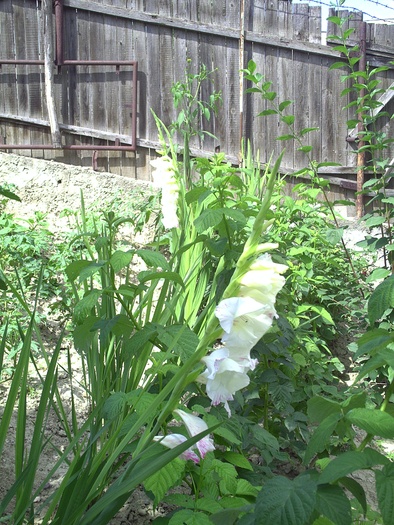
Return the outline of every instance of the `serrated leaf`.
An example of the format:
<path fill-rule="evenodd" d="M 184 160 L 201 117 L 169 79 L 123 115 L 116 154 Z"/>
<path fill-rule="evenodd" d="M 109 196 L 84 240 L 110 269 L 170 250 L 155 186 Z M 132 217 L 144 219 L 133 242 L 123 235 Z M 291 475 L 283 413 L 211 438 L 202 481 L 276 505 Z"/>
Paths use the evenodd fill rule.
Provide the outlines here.
<path fill-rule="evenodd" d="M 376 451 L 370 448 L 367 448 L 362 451 L 351 451 L 341 454 L 330 462 L 323 471 L 318 481 L 319 484 L 331 483 L 352 473 L 358 470 L 368 469 L 374 466 L 381 465 L 385 465 L 390 462 L 388 458 Z"/>
<path fill-rule="evenodd" d="M 172 281 L 178 284 L 184 289 L 184 283 L 182 279 L 179 274 L 175 272 L 165 271 L 151 272 L 153 271 L 143 271 L 138 274 L 138 279 L 141 285 L 148 282 L 162 279 Z"/>
<path fill-rule="evenodd" d="M 218 525 L 233 525 L 236 523 L 240 525 L 254 525 L 255 523 L 253 514 L 244 515 L 238 520 L 240 514 L 247 512 L 249 512 L 253 509 L 253 505 L 246 505 L 236 508 L 228 508 L 214 514 L 210 516 L 211 524 Z"/>
<path fill-rule="evenodd" d="M 199 343 L 199 337 L 186 325 L 170 325 L 159 331 L 158 336 L 159 341 L 163 343 L 172 353 L 179 356 L 183 362 L 185 361 L 193 355 Z"/>
<path fill-rule="evenodd" d="M 94 316 L 88 316 L 82 323 L 76 326 L 73 332 L 73 340 L 75 348 L 79 351 L 84 353 L 89 351 L 92 341 L 96 337 L 96 333 L 92 329 L 98 318 Z"/>
<path fill-rule="evenodd" d="M 242 478 L 237 480 L 237 484 L 236 495 L 239 496 L 245 496 L 256 497 L 259 491 L 259 490 L 248 481 Z"/>
<path fill-rule="evenodd" d="M 278 476 L 268 480 L 258 495 L 256 500 L 255 515 L 255 525 L 266 525 L 270 523 L 277 525 L 295 525 L 306 524 L 310 518 L 315 506 L 317 488 L 315 482 L 306 475 L 290 480 L 282 476 Z"/>
<path fill-rule="evenodd" d="M 73 281 L 77 279 L 82 271 L 86 268 L 90 266 L 91 262 L 91 261 L 84 260 L 80 260 L 78 261 L 74 261 L 67 266 L 65 270 L 67 276 L 70 281 Z"/>
<path fill-rule="evenodd" d="M 207 197 L 213 193 L 205 187 L 203 186 L 196 186 L 187 192 L 185 196 L 186 203 L 189 205 L 194 202 L 198 201 L 201 197 L 202 195 L 206 194 Z"/>
<path fill-rule="evenodd" d="M 224 460 L 233 465 L 244 469 L 253 471 L 253 468 L 247 458 L 243 455 L 235 452 L 229 451 L 225 451 L 222 456 Z"/>
<path fill-rule="evenodd" d="M 176 458 L 160 469 L 154 474 L 144 481 L 144 486 L 145 490 L 152 492 L 154 496 L 154 503 L 156 507 L 162 500 L 170 488 L 176 485 L 182 478 L 185 468 L 185 462 L 178 458 Z"/>
<path fill-rule="evenodd" d="M 170 270 L 170 266 L 166 259 L 162 253 L 146 249 L 140 249 L 136 250 L 136 254 L 142 258 L 148 267 L 158 268 L 162 268 L 164 270 Z"/>
<path fill-rule="evenodd" d="M 307 446 L 304 457 L 304 464 L 307 465 L 316 454 L 321 452 L 326 449 L 327 444 L 328 444 L 333 433 L 338 423 L 342 416 L 341 413 L 333 413 L 323 420 L 314 432 L 311 437 Z"/>
<path fill-rule="evenodd" d="M 341 488 L 334 485 L 319 485 L 317 490 L 316 501 L 316 510 L 321 514 L 325 516 L 329 519 L 336 525 L 352 525 L 352 512 L 350 502 Z"/>
<path fill-rule="evenodd" d="M 379 319 L 388 308 L 394 308 L 394 276 L 390 276 L 384 280 L 381 284 L 379 284 L 372 294 L 368 302 L 368 317 L 371 324 L 372 325 Z"/>
<path fill-rule="evenodd" d="M 218 474 L 220 479 L 219 483 L 221 490 L 221 494 L 233 494 L 236 492 L 237 482 L 237 472 L 234 466 L 228 463 L 223 462 L 216 459 L 212 461 L 212 469 Z"/>
<path fill-rule="evenodd" d="M 133 257 L 135 252 L 134 251 L 130 251 L 126 252 L 119 250 L 118 250 L 113 253 L 110 260 L 110 263 L 115 273 L 117 273 L 121 270 L 129 265 Z"/>
<path fill-rule="evenodd" d="M 169 521 L 169 525 L 212 525 L 212 523 L 207 515 L 203 513 L 193 511 L 188 509 L 186 510 L 182 510 L 174 514 Z"/>
<path fill-rule="evenodd" d="M 384 466 L 382 470 L 377 470 L 375 473 L 377 495 L 379 506 L 382 516 L 384 525 L 392 525 L 394 522 L 394 465 L 392 462 L 391 464 Z"/>
<path fill-rule="evenodd" d="M 386 220 L 386 218 L 381 216 L 374 216 L 369 218 L 365 221 L 365 225 L 368 227 L 373 227 L 383 225 Z"/>
<path fill-rule="evenodd" d="M 111 420 L 117 417 L 121 414 L 125 407 L 127 403 L 127 394 L 123 392 L 113 392 L 110 397 L 106 399 L 103 407 L 102 416 L 105 420 Z"/>
<path fill-rule="evenodd" d="M 364 430 L 369 434 L 389 439 L 394 439 L 394 417 L 393 417 L 387 413 L 377 409 L 361 408 L 357 408 L 350 411 L 346 414 L 346 419 L 353 424 Z"/>
<path fill-rule="evenodd" d="M 97 289 L 92 289 L 77 303 L 75 307 L 73 316 L 76 323 L 79 324 L 83 322 L 85 318 L 91 314 L 92 310 L 97 304 L 102 294 L 102 291 Z"/>
<path fill-rule="evenodd" d="M 325 230 L 325 236 L 328 242 L 334 246 L 340 242 L 343 236 L 344 229 L 342 228 L 334 228 L 330 229 Z"/>
<path fill-rule="evenodd" d="M 320 423 L 329 416 L 333 414 L 340 414 L 342 410 L 341 404 L 335 401 L 325 398 L 321 396 L 315 396 L 307 402 L 308 410 L 307 408 L 309 418 L 310 418 L 312 423 Z"/>

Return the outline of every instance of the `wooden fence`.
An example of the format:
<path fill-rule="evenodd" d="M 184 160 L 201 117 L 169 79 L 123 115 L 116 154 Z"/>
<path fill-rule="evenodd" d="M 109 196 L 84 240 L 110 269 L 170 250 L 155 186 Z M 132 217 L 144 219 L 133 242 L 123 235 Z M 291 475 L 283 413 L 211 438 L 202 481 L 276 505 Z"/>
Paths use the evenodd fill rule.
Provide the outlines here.
<path fill-rule="evenodd" d="M 150 178 L 149 160 L 157 146 L 157 132 L 151 109 L 168 125 L 175 116 L 170 88 L 174 82 L 184 79 L 187 66 L 195 74 L 203 63 L 212 71 L 213 82 L 203 86 L 203 98 L 207 97 L 215 90 L 221 90 L 223 101 L 216 119 L 203 125 L 217 138 L 206 138 L 203 144 L 196 138 L 191 146 L 206 155 L 219 148 L 236 163 L 242 138 L 249 139 L 263 162 L 278 154 L 284 144 L 275 140 L 285 129 L 274 116 L 258 117 L 259 113 L 268 106 L 258 95 L 245 93 L 246 87 L 239 72 L 252 59 L 256 62 L 258 71 L 271 81 L 279 100 L 292 100 L 296 128 L 317 127 L 320 131 L 308 135 L 314 158 L 321 162 L 331 161 L 340 163 L 342 167 L 328 170 L 333 183 L 342 188 L 354 188 L 356 158 L 353 144 L 346 140 L 348 133 L 346 122 L 353 115 L 352 110 L 342 111 L 348 100 L 339 96 L 345 85 L 340 81 L 343 70 L 328 70 L 340 55 L 329 45 L 321 43 L 321 8 L 278 0 L 63 0 L 64 56 L 66 60 L 99 60 L 138 61 L 137 92 L 137 152 L 99 152 L 97 168 L 145 180 Z M 55 69 L 55 98 L 64 144 L 114 145 L 117 137 L 122 145 L 131 144 L 131 109 L 133 76 L 131 67 L 72 65 Z M 3 64 L 0 70 L 0 141 L 7 144 L 51 144 L 45 99 L 43 65 Z M 37 0 L 1 0 L 0 5 L 0 59 L 42 59 L 43 51 L 40 12 L 41 3 Z M 394 83 L 393 47 L 394 25 L 367 24 L 367 61 L 371 66 L 388 64 L 389 70 L 380 74 L 383 89 Z M 19 152 L 81 165 L 92 165 L 92 151 L 26 149 Z M 288 140 L 282 168 L 289 173 L 305 165 L 305 157 Z M 379 130 L 393 136 L 393 122 L 383 116 L 378 123 Z M 360 15 L 350 21 L 356 30 L 352 37 L 356 44 L 360 38 Z M 393 115 L 394 99 L 387 95 L 385 110 Z M 337 27 L 329 23 L 328 34 L 333 33 Z M 394 157 L 394 146 L 386 156 Z"/>

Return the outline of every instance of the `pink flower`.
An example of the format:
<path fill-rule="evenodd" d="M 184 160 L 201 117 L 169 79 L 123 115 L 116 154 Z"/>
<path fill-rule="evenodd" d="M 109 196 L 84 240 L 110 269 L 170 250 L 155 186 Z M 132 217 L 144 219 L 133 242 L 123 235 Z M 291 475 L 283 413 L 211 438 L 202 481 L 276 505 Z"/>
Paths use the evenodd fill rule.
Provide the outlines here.
<path fill-rule="evenodd" d="M 213 441 L 209 436 L 206 436 L 201 439 L 194 445 L 180 455 L 181 458 L 187 460 L 191 460 L 195 463 L 199 463 L 200 457 L 191 449 L 197 447 L 201 457 L 204 458 L 207 453 L 215 449 Z M 173 411 L 180 416 L 183 421 L 190 436 L 193 437 L 208 429 L 208 427 L 202 419 L 198 417 L 180 410 Z M 155 436 L 153 441 L 158 441 L 163 445 L 171 449 L 188 440 L 186 437 L 180 434 L 170 434 L 164 437 L 162 436 Z"/>

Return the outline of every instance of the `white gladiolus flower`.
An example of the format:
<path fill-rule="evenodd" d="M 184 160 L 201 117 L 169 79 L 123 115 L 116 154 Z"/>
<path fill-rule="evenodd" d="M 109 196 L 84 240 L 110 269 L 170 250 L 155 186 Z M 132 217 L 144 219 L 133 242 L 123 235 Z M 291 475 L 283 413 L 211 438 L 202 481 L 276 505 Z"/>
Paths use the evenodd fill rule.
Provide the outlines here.
<path fill-rule="evenodd" d="M 163 217 L 162 221 L 165 228 L 169 229 L 179 227 L 179 222 L 177 214 L 179 191 L 179 185 L 176 176 L 176 174 L 172 160 L 166 155 L 151 161 L 151 164 L 155 169 L 152 174 L 154 184 L 162 190 L 162 211 Z"/>
<path fill-rule="evenodd" d="M 231 412 L 228 403 L 229 400 L 233 400 L 233 396 L 236 391 L 240 390 L 248 385 L 250 381 L 246 372 L 255 367 L 255 361 L 244 359 L 244 366 L 229 357 L 229 352 L 226 348 L 222 348 L 213 352 L 201 360 L 207 365 L 207 370 L 199 376 L 198 380 L 206 384 L 206 391 L 214 406 L 223 402 L 230 418 Z"/>
<path fill-rule="evenodd" d="M 208 429 L 207 424 L 200 418 L 191 414 L 189 414 L 181 410 L 175 410 L 174 412 L 178 414 L 182 419 L 190 436 L 193 437 Z M 197 447 L 202 459 L 208 452 L 214 450 L 214 445 L 212 439 L 206 436 L 180 455 L 181 458 L 187 460 L 189 459 L 196 463 L 200 462 L 200 457 L 191 449 Z M 159 441 L 160 443 L 168 448 L 174 448 L 180 444 L 185 442 L 187 438 L 180 434 L 170 434 L 164 437 L 162 436 L 155 436 L 153 441 Z"/>
<path fill-rule="evenodd" d="M 272 305 L 263 304 L 256 300 L 250 297 L 234 297 L 222 300 L 215 310 L 215 314 L 219 321 L 225 333 L 222 337 L 222 341 L 229 347 L 235 348 L 239 347 L 241 350 L 250 351 L 272 325 L 272 321 L 276 313 Z"/>

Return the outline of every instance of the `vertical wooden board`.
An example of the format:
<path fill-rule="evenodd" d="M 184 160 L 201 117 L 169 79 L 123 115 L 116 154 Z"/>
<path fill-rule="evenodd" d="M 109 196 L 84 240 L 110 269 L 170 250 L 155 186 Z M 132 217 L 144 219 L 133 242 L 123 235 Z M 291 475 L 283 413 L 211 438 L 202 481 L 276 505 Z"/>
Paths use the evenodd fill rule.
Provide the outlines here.
<path fill-rule="evenodd" d="M 213 36 L 205 34 L 200 34 L 200 60 L 201 66 L 205 65 L 208 72 L 213 72 L 213 63 L 212 50 L 214 46 L 214 41 L 218 38 Z M 200 94 L 201 100 L 208 102 L 210 97 L 214 91 L 213 79 L 211 75 L 206 81 L 202 83 Z M 202 130 L 206 131 L 211 134 L 215 134 L 215 116 L 212 114 L 210 120 L 207 120 L 203 115 L 199 124 L 198 124 Z M 215 140 L 212 136 L 205 135 L 203 140 L 200 144 L 200 148 L 213 152 L 215 147 Z M 223 47 L 223 38 L 221 38 L 221 44 Z"/>
<path fill-rule="evenodd" d="M 2 59 L 15 58 L 14 33 L 15 29 L 14 25 L 13 8 L 11 0 L 8 0 L 0 3 L 0 18 L 1 26 L 0 26 L 2 45 L 0 47 L 0 55 Z M 3 112 L 14 114 L 17 112 L 17 102 L 15 85 L 16 83 L 16 68 L 12 65 L 3 65 L 0 72 L 1 77 L 0 90 L 0 106 Z"/>
<path fill-rule="evenodd" d="M 268 116 L 261 117 L 264 121 L 264 125 L 266 126 L 264 146 L 265 146 L 265 150 L 266 160 L 268 161 L 272 154 L 276 158 L 281 150 L 284 143 L 280 143 L 277 139 L 278 135 L 278 120 L 277 115 L 270 115 Z M 280 90 L 280 86 L 278 86 L 277 77 L 278 48 L 271 46 L 267 46 L 265 52 L 265 66 L 264 75 L 267 81 L 272 82 L 271 91 L 277 92 L 277 96 L 273 103 L 267 101 L 266 106 L 267 109 L 271 109 L 277 105 L 278 99 L 278 94 Z"/>
<path fill-rule="evenodd" d="M 227 127 L 228 133 L 227 138 L 226 149 L 229 154 L 237 156 L 241 150 L 240 121 L 240 112 L 239 99 L 240 95 L 239 80 L 239 68 L 238 43 L 233 40 L 228 40 L 226 48 L 226 69 L 227 99 L 228 103 L 227 110 Z"/>
<path fill-rule="evenodd" d="M 308 91 L 309 121 L 309 127 L 314 127 L 319 128 L 317 131 L 313 131 L 305 136 L 303 140 L 304 144 L 314 147 L 310 155 L 312 159 L 321 162 L 321 135 L 322 121 L 321 117 L 322 103 L 322 57 L 319 55 L 310 54 L 309 57 Z"/>
<path fill-rule="evenodd" d="M 241 0 L 223 0 L 225 12 L 223 22 L 220 24 L 218 20 L 218 25 L 222 25 L 230 28 L 239 30 L 240 28 L 241 3 Z M 247 12 L 248 4 L 248 0 L 244 0 L 245 6 L 245 17 Z M 245 21 L 245 27 L 246 25 L 246 19 Z"/>
<path fill-rule="evenodd" d="M 310 58 L 309 53 L 294 51 L 294 58 L 295 62 L 294 73 L 295 77 L 294 82 L 295 97 L 294 112 L 296 127 L 298 130 L 309 127 L 311 109 L 310 104 L 309 91 L 311 88 L 311 82 L 314 82 L 310 77 L 309 60 Z M 300 169 L 306 166 L 307 164 L 305 153 L 296 151 L 294 155 L 295 161 L 295 168 Z"/>
<path fill-rule="evenodd" d="M 345 86 L 341 82 L 340 77 L 346 72 L 339 69 L 328 71 L 326 83 L 328 93 L 331 95 L 328 101 L 324 96 L 323 101 L 325 109 L 322 116 L 327 129 L 326 140 L 331 146 L 327 151 L 332 155 L 327 160 L 337 162 L 344 166 L 349 165 L 355 165 L 355 156 L 349 155 L 353 150 L 350 144 L 346 143 L 346 137 L 348 132 L 346 124 L 347 118 L 347 113 L 341 109 L 347 104 L 346 97 L 340 97 L 340 93 Z M 326 60 L 328 67 L 337 60 L 330 58 Z M 323 92 L 327 89 L 323 85 Z"/>
<path fill-rule="evenodd" d="M 212 22 L 212 11 L 213 7 L 212 4 L 212 0 L 198 0 L 198 10 L 197 15 L 198 17 L 198 21 L 205 24 L 211 24 Z"/>
<path fill-rule="evenodd" d="M 31 11 L 31 5 L 29 10 L 23 0 L 18 0 L 13 7 L 14 21 L 15 35 L 14 39 L 15 47 L 15 59 L 22 59 L 26 58 L 25 26 L 26 16 L 26 11 Z M 16 68 L 18 78 L 16 86 L 17 106 L 16 113 L 21 116 L 28 115 L 29 108 L 28 91 L 28 66 L 18 65 Z"/>
<path fill-rule="evenodd" d="M 267 162 L 267 153 L 265 145 L 266 141 L 267 121 L 267 117 L 259 116 L 260 112 L 266 109 L 266 103 L 258 93 L 247 93 L 245 99 L 245 119 L 247 123 L 246 128 L 250 131 L 246 136 L 250 141 L 252 148 L 255 153 L 259 150 L 261 162 Z M 265 62 L 266 46 L 254 43 L 252 45 L 251 59 L 256 63 L 256 72 L 262 74 L 265 80 L 268 80 L 265 75 Z M 246 83 L 246 88 L 254 87 L 251 83 Z"/>
<path fill-rule="evenodd" d="M 320 132 L 321 140 L 321 155 L 320 157 L 322 162 L 337 162 L 334 158 L 334 146 L 332 142 L 332 137 L 334 132 L 333 109 L 334 104 L 333 101 L 333 84 L 331 75 L 335 74 L 334 71 L 329 71 L 330 64 L 333 63 L 332 59 L 323 57 L 322 62 L 322 71 L 321 90 L 322 94 L 321 99 L 321 128 Z"/>
<path fill-rule="evenodd" d="M 292 4 L 286 0 L 279 0 L 277 6 L 276 29 L 275 33 L 277 37 L 285 39 L 290 39 L 293 33 L 292 20 Z"/>
<path fill-rule="evenodd" d="M 265 9 L 264 34 L 271 35 L 276 35 L 280 32 L 279 21 L 279 0 L 270 0 L 272 1 L 266 2 Z M 283 36 L 281 33 L 277 36 Z"/>
<path fill-rule="evenodd" d="M 61 116 L 60 121 L 67 124 L 74 125 L 80 125 L 80 112 L 78 92 L 78 77 L 81 68 L 74 66 L 62 66 L 56 75 L 60 81 L 60 87 L 63 93 L 63 103 L 61 109 Z M 69 59 L 71 60 L 78 59 L 78 35 L 77 12 L 75 9 L 64 9 L 64 36 L 63 40 L 64 52 L 64 59 Z"/>
<path fill-rule="evenodd" d="M 226 111 L 228 104 L 229 93 L 228 92 L 228 84 L 229 84 L 223 57 L 223 39 L 218 37 L 213 39 L 212 53 L 213 81 L 212 87 L 216 92 L 221 91 L 222 101 L 219 106 L 217 114 L 214 118 L 215 125 L 214 128 L 214 132 L 217 139 L 214 143 L 214 147 L 219 146 L 222 152 L 227 150 L 227 145 L 228 125 Z"/>
<path fill-rule="evenodd" d="M 159 6 L 160 0 L 145 0 L 145 4 L 144 8 L 145 12 L 154 14 L 158 14 L 159 12 Z"/>
<path fill-rule="evenodd" d="M 314 7 L 310 5 L 309 14 L 309 42 L 319 44 L 321 44 L 322 38 L 322 16 L 321 7 L 319 6 Z"/>
<path fill-rule="evenodd" d="M 147 120 L 149 109 L 147 97 L 148 68 L 145 32 L 145 25 L 141 22 L 132 21 L 132 33 L 127 33 L 127 42 L 131 41 L 133 57 L 138 61 L 138 71 L 137 94 L 138 105 L 137 106 L 137 138 L 147 138 Z"/>
<path fill-rule="evenodd" d="M 90 97 L 89 95 L 91 105 L 89 114 L 90 118 L 90 127 L 101 130 L 105 130 L 107 121 L 106 117 L 105 96 L 105 68 L 100 65 L 90 67 L 91 77 L 91 82 L 89 83 Z M 108 49 L 105 45 L 105 37 L 104 30 L 106 18 L 103 14 L 97 13 L 91 13 L 90 18 L 89 30 L 90 48 L 90 60 L 107 60 L 110 58 Z"/>
<path fill-rule="evenodd" d="M 29 69 L 28 79 L 29 83 L 29 116 L 41 119 L 44 117 L 45 93 L 44 67 L 40 66 L 31 66 Z M 32 16 L 28 18 L 25 28 L 26 34 L 27 58 L 32 59 L 43 59 L 43 50 L 41 46 L 43 41 L 41 9 L 36 6 L 36 10 L 32 10 Z M 54 19 L 53 26 L 54 28 Z"/>
<path fill-rule="evenodd" d="M 79 110 L 79 125 L 83 127 L 88 127 L 91 120 L 91 105 L 89 83 L 92 81 L 89 66 L 79 66 L 76 68 L 77 90 L 77 95 Z M 74 58 L 81 60 L 90 60 L 90 40 L 89 36 L 90 32 L 90 12 L 79 10 L 77 14 L 77 36 L 78 56 Z"/>
<path fill-rule="evenodd" d="M 287 107 L 284 111 L 284 115 L 292 115 L 294 111 L 294 102 L 297 95 L 294 91 L 293 76 L 289 71 L 293 71 L 295 66 L 293 59 L 293 53 L 292 49 L 279 48 L 278 53 L 277 70 L 276 83 L 278 95 L 277 96 L 277 103 L 279 104 L 284 101 L 292 101 L 292 104 Z M 284 148 L 286 149 L 282 162 L 282 166 L 286 168 L 294 168 L 294 140 L 288 140 L 283 142 L 281 140 L 278 144 L 280 151 Z M 279 121 L 277 124 L 277 132 L 278 136 L 289 134 L 291 130 L 287 124 Z"/>
<path fill-rule="evenodd" d="M 305 42 L 309 41 L 309 6 L 306 4 L 293 4 L 293 39 Z"/>
<path fill-rule="evenodd" d="M 147 138 L 151 140 L 157 140 L 157 129 L 155 121 L 151 111 L 152 110 L 158 115 L 162 117 L 162 119 L 166 125 L 170 125 L 170 120 L 167 115 L 161 115 L 161 106 L 162 94 L 160 93 L 161 79 L 160 35 L 161 29 L 159 26 L 146 24 L 146 43 L 147 55 L 146 53 L 147 65 L 146 73 L 147 83 L 146 89 L 147 99 L 147 113 L 146 117 L 147 125 Z"/>
<path fill-rule="evenodd" d="M 160 59 L 159 63 L 160 73 L 160 83 L 158 87 L 161 94 L 161 99 L 160 110 L 167 123 L 173 122 L 175 116 L 173 106 L 173 100 L 171 90 L 174 78 L 173 41 L 172 29 L 163 27 L 161 30 L 159 38 L 159 47 Z"/>

